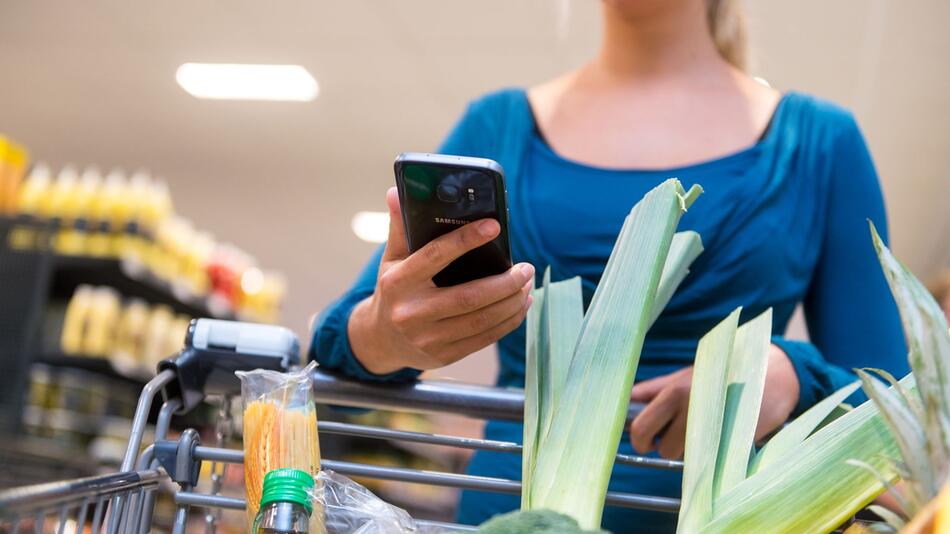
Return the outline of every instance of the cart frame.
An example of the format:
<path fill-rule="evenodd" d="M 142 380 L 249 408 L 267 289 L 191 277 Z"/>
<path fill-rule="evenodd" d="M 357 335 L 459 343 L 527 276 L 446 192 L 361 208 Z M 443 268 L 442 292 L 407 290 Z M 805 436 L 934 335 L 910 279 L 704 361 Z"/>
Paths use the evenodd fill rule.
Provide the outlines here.
<path fill-rule="evenodd" d="M 188 412 L 210 394 L 232 396 L 241 391 L 233 371 L 260 368 L 287 370 L 297 351 L 296 342 L 286 343 L 288 331 L 283 328 L 203 319 L 192 322 L 184 347 L 177 357 L 162 363 L 156 376 L 145 386 L 139 398 L 124 459 L 118 473 L 29 486 L 0 492 L 0 532 L 66 532 L 70 520 L 80 525 L 92 524 L 93 533 L 149 533 L 159 483 L 175 482 L 176 513 L 171 531 L 183 534 L 192 508 L 244 510 L 245 500 L 196 490 L 202 462 L 242 464 L 243 451 L 201 445 L 196 430 L 187 428 L 175 441 L 166 439 L 172 417 Z M 360 382 L 315 369 L 311 375 L 316 404 L 419 413 L 446 413 L 482 419 L 522 420 L 524 396 L 521 390 L 481 386 L 445 381 L 418 381 L 407 384 L 384 384 Z M 507 479 L 322 459 L 321 467 L 344 475 L 519 495 L 522 483 Z M 320 433 L 521 454 L 521 447 L 518 443 L 396 430 L 372 426 L 322 421 L 317 424 Z M 607 505 L 677 513 L 680 499 L 610 491 L 606 496 Z M 642 456 L 617 454 L 617 463 L 663 470 L 682 470 L 682 462 Z M 155 442 L 142 447 L 149 411 L 160 392 L 164 398 L 155 426 Z M 252 348 L 243 347 L 239 337 L 249 333 L 271 339 Z M 472 531 L 475 527 L 416 520 L 421 525 L 439 526 L 458 531 Z M 205 514 L 206 532 L 214 532 L 216 513 Z M 641 405 L 631 405 L 628 421 L 639 412 Z M 201 328 L 212 329 L 211 342 Z"/>

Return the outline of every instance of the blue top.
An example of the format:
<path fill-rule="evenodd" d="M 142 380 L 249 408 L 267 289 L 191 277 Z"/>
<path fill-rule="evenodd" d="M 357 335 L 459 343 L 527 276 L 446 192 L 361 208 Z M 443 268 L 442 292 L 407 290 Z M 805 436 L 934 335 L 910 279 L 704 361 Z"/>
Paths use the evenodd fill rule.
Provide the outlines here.
<path fill-rule="evenodd" d="M 531 262 L 540 274 L 550 264 L 555 280 L 581 275 L 588 300 L 600 277 L 626 213 L 645 193 L 669 177 L 678 177 L 686 187 L 698 182 L 706 191 L 682 218 L 678 230 L 697 230 L 706 248 L 647 336 L 636 377 L 642 381 L 692 364 L 698 339 L 737 306 L 743 306 L 742 322 L 772 306 L 774 333 L 784 333 L 797 302 L 803 302 L 811 343 L 772 338 L 788 354 L 801 384 L 797 414 L 836 389 L 854 381 L 853 367 L 878 367 L 902 377 L 907 371 L 906 350 L 897 311 L 874 253 L 866 220 L 871 219 L 879 229 L 886 230 L 884 205 L 876 172 L 863 138 L 851 113 L 833 104 L 801 93 L 787 93 L 781 100 L 763 137 L 753 146 L 721 158 L 674 169 L 652 170 L 599 168 L 567 160 L 553 151 L 538 134 L 525 91 L 507 88 L 473 101 L 440 148 L 442 153 L 492 158 L 505 168 L 509 196 L 510 230 L 514 260 Z M 366 380 L 409 380 L 418 373 L 410 368 L 385 376 L 372 375 L 354 358 L 345 327 L 354 305 L 373 292 L 381 250 L 375 254 L 350 290 L 321 314 L 309 353 L 323 365 Z M 680 481 L 678 474 L 617 466 L 610 488 L 670 497 L 679 495 Z M 603 525 L 612 531 L 669 532 L 675 527 L 674 515 L 607 507 Z M 500 368 L 497 385 L 524 387 L 524 326 L 498 341 Z M 518 497 L 467 492 L 462 497 L 459 521 L 476 525 L 493 514 L 519 507 Z M 470 464 L 471 473 L 520 479 L 520 458 L 513 454 L 478 452 Z M 488 438 L 521 442 L 522 430 L 519 424 L 491 421 L 484 430 Z M 626 433 L 620 445 L 621 452 L 632 453 Z"/>

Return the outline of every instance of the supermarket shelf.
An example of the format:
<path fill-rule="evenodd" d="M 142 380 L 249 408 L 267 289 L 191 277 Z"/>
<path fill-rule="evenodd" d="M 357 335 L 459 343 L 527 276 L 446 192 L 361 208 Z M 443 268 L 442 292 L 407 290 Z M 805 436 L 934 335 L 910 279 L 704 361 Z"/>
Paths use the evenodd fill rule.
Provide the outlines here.
<path fill-rule="evenodd" d="M 25 484 L 49 482 L 59 480 L 93 475 L 95 463 L 84 450 L 65 449 L 58 443 L 45 438 L 19 436 L 15 438 L 4 436 L 0 441 L 0 463 L 5 469 L 0 470 L 0 489 L 22 486 Z"/>
<path fill-rule="evenodd" d="M 53 259 L 54 285 L 52 293 L 69 296 L 78 284 L 103 285 L 113 287 L 125 296 L 141 298 L 151 303 L 164 304 L 169 305 L 178 312 L 197 318 L 204 317 L 232 320 L 236 317 L 232 311 L 212 306 L 208 299 L 193 297 L 184 294 L 180 291 L 175 291 L 171 284 L 145 271 L 133 274 L 132 270 L 116 259 L 57 255 Z"/>
<path fill-rule="evenodd" d="M 84 370 L 111 378 L 119 379 L 143 388 L 145 384 L 151 377 L 149 373 L 124 372 L 119 370 L 107 359 L 94 356 L 79 356 L 60 353 L 44 353 L 35 355 L 34 362 L 55 367 L 63 367 Z"/>

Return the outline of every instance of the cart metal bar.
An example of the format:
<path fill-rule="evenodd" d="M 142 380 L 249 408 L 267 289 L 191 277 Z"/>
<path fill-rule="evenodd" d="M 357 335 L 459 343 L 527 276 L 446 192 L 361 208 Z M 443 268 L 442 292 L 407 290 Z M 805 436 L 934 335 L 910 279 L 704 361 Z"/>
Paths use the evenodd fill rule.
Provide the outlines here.
<path fill-rule="evenodd" d="M 485 450 L 504 452 L 521 453 L 521 446 L 515 443 L 491 440 L 468 438 L 408 431 L 403 431 L 371 426 L 336 422 L 318 421 L 318 431 L 326 433 L 380 439 L 448 446 L 458 448 Z"/>
<path fill-rule="evenodd" d="M 617 463 L 639 467 L 679 471 L 683 470 L 683 462 L 678 460 L 666 460 L 662 458 L 651 458 L 644 456 L 633 456 L 626 454 L 617 454 Z M 244 463 L 244 451 L 229 449 L 220 449 L 213 447 L 199 446 L 195 450 L 195 459 L 235 464 Z M 521 445 L 505 441 L 487 441 L 500 446 L 496 449 L 490 447 L 482 447 L 473 445 L 469 448 L 483 448 L 489 450 L 497 450 L 507 452 L 521 452 Z M 340 434 L 349 434 L 346 430 L 336 427 Z M 360 432 L 366 429 L 385 430 L 371 427 L 361 427 Z M 473 440 L 469 438 L 458 438 L 467 441 L 486 441 L 488 440 Z M 423 443 L 435 443 L 430 441 L 420 440 L 414 440 Z M 320 430 L 324 430 L 322 425 L 328 424 L 320 422 Z M 351 435 L 370 435 L 360 433 Z M 451 438 L 451 436 L 438 436 L 445 438 Z M 370 437 L 381 437 L 374 434 Z M 402 433 L 402 431 L 389 431 L 393 432 Z M 147 454 L 150 449 L 145 449 Z M 430 434 L 421 434 L 425 436 Z"/>
<path fill-rule="evenodd" d="M 94 497 L 105 495 L 114 495 L 121 491 L 148 485 L 156 485 L 164 475 L 157 470 L 145 470 L 82 478 L 73 480 L 46 483 L 11 489 L 0 492 L 0 500 L 4 505 L 4 512 L 11 511 L 15 513 L 26 510 L 31 511 L 61 502 L 73 502 L 78 498 L 89 496 Z"/>
<path fill-rule="evenodd" d="M 399 467 L 379 466 L 331 460 L 321 460 L 321 467 L 348 476 L 359 476 L 378 479 L 442 486 L 501 493 L 520 494 L 521 482 L 498 478 L 420 470 Z M 612 505 L 675 513 L 679 507 L 679 499 L 614 492 L 607 492 L 606 503 Z M 236 463 L 243 461 L 243 453 L 239 451 L 198 446 L 195 450 L 195 457 L 201 459 L 212 459 L 223 462 Z M 214 496 L 205 495 L 210 499 Z M 205 507 L 210 504 L 200 504 Z"/>
<path fill-rule="evenodd" d="M 377 466 L 338 461 L 322 460 L 321 467 L 349 476 L 361 476 L 387 480 L 399 481 L 503 493 L 521 494 L 521 483 L 513 480 L 479 476 L 425 471 L 407 468 Z M 611 505 L 677 513 L 680 503 L 679 499 L 614 492 L 607 492 L 606 503 Z"/>
<path fill-rule="evenodd" d="M 429 413 L 449 413 L 481 419 L 492 419 L 518 421 L 523 419 L 524 394 L 522 390 L 511 388 L 501 388 L 468 384 L 459 382 L 426 380 L 402 384 L 388 384 L 359 381 L 329 373 L 318 368 L 312 372 L 314 397 L 317 403 L 362 408 Z M 643 409 L 642 404 L 631 404 L 627 416 L 628 424 Z"/>
<path fill-rule="evenodd" d="M 163 403 L 158 415 L 155 427 L 155 440 L 163 440 L 167 437 L 167 433 L 172 415 L 181 408 L 182 404 L 179 399 L 170 399 Z"/>
<path fill-rule="evenodd" d="M 160 391 L 176 377 L 174 371 L 166 369 L 158 374 L 146 384 L 139 398 L 133 422 L 130 440 L 120 470 L 126 472 L 132 471 L 139 450 L 147 421 L 148 415 L 156 395 Z"/>
<path fill-rule="evenodd" d="M 318 425 L 319 431 L 327 433 L 379 439 L 430 444 L 469 449 L 516 453 L 521 454 L 522 446 L 516 443 L 503 441 L 442 435 L 417 432 L 395 430 L 377 427 L 344 423 L 320 421 Z M 632 455 L 619 454 L 615 456 L 617 463 L 634 466 L 670 470 L 682 470 L 682 462 L 673 460 Z"/>
<path fill-rule="evenodd" d="M 210 508 L 218 508 L 234 510 L 244 510 L 247 502 L 243 499 L 189 492 L 178 492 L 175 496 L 175 504 L 183 506 L 196 506 Z M 447 530 L 467 532 L 477 530 L 477 528 L 471 526 L 433 521 L 415 520 L 416 524 L 420 526 L 439 527 Z"/>
<path fill-rule="evenodd" d="M 180 491 L 175 493 L 175 504 L 182 506 L 197 506 L 211 508 L 221 508 L 235 510 L 242 510 L 246 509 L 246 500 L 244 499 L 198 493 L 189 491 Z"/>
<path fill-rule="evenodd" d="M 473 526 L 442 522 L 438 521 L 420 520 L 414 520 L 418 527 L 433 527 L 438 528 L 452 532 L 476 532 L 479 528 Z"/>
<path fill-rule="evenodd" d="M 244 452 L 241 450 L 219 448 L 197 445 L 194 451 L 194 458 L 200 460 L 206 460 L 227 463 L 238 464 L 242 464 L 244 460 Z"/>

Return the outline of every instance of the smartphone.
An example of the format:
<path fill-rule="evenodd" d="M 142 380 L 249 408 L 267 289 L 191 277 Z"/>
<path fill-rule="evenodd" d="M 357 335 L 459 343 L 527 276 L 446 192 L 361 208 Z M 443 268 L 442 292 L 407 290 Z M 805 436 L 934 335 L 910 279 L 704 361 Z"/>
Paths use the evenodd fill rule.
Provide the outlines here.
<path fill-rule="evenodd" d="M 394 167 L 404 226 L 410 252 L 415 252 L 434 239 L 470 222 L 488 218 L 496 219 L 500 225 L 500 234 L 492 241 L 461 256 L 434 277 L 433 282 L 440 287 L 452 286 L 504 272 L 512 266 L 510 249 L 506 192 L 502 167 L 496 162 L 489 159 L 426 153 L 403 153 L 396 158 Z"/>

